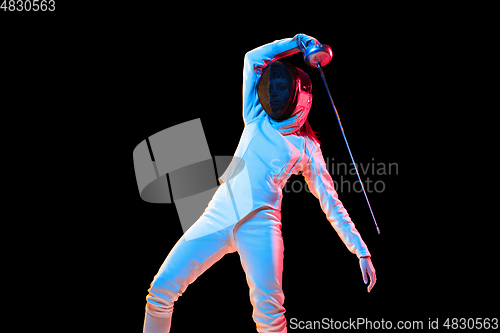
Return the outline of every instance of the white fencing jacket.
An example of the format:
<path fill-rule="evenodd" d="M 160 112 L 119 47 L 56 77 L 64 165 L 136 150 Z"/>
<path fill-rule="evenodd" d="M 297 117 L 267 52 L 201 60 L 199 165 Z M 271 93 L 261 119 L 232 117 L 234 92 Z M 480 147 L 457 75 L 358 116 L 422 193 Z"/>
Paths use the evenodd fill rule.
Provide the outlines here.
<path fill-rule="evenodd" d="M 294 113 L 291 118 L 281 122 L 274 121 L 265 111 L 259 101 L 257 90 L 257 85 L 263 69 L 269 62 L 300 51 L 299 44 L 301 38 L 311 38 L 300 34 L 294 37 L 273 42 L 249 51 L 244 57 L 243 86 L 243 117 L 245 126 L 232 162 L 219 180 L 221 184 L 210 204 L 225 204 L 233 213 L 233 222 L 237 222 L 255 209 L 266 207 L 281 210 L 282 190 L 291 175 L 302 173 L 312 194 L 319 200 L 322 209 L 333 227 L 350 251 L 359 257 L 371 255 L 335 191 L 331 176 L 328 172 L 319 144 L 308 138 L 300 136 L 296 132 L 305 121 L 309 110 Z"/>

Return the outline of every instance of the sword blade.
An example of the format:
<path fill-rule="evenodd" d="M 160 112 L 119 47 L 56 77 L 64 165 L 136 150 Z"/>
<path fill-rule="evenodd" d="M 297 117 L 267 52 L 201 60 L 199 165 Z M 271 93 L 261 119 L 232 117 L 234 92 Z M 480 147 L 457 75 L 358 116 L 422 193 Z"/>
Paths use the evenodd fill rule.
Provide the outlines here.
<path fill-rule="evenodd" d="M 345 142 L 355 169 L 358 179 L 360 183 L 367 203 L 377 230 L 378 234 L 381 234 L 378 226 L 372 209 L 366 192 L 355 162 L 350 148 L 338 113 L 333 100 L 326 80 L 322 69 L 321 64 L 318 63 L 317 66 L 319 70 L 321 77 L 323 81 L 333 108 L 339 125 Z"/>

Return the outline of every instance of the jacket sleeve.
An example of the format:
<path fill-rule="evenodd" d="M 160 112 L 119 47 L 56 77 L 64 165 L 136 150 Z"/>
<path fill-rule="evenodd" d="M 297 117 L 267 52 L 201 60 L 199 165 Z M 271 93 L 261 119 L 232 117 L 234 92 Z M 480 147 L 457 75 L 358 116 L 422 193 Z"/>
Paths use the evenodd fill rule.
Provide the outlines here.
<path fill-rule="evenodd" d="M 244 58 L 243 81 L 243 117 L 245 125 L 252 120 L 260 115 L 264 111 L 258 99 L 257 86 L 264 67 L 271 62 L 286 56 L 289 56 L 298 52 L 303 51 L 303 46 L 311 42 L 316 44 L 319 43 L 316 39 L 303 34 L 298 34 L 292 38 L 281 39 L 264 45 L 247 52 Z"/>
<path fill-rule="evenodd" d="M 354 225 L 342 203 L 338 198 L 338 194 L 335 190 L 331 176 L 328 171 L 319 145 L 315 144 L 311 154 L 309 162 L 303 167 L 303 175 L 312 194 L 319 199 L 321 207 L 327 218 L 335 230 L 351 253 L 356 254 L 358 258 L 365 256 L 370 256 L 368 249 Z"/>

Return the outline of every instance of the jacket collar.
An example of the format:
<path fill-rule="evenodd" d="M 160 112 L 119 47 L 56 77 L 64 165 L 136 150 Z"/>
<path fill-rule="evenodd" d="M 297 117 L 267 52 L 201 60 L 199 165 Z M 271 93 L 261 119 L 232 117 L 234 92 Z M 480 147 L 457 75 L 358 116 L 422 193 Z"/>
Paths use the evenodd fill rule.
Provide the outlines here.
<path fill-rule="evenodd" d="M 288 135 L 293 133 L 299 130 L 305 122 L 309 113 L 310 109 L 305 108 L 301 108 L 293 112 L 291 117 L 285 120 L 281 121 L 276 121 L 269 117 L 270 122 L 275 129 L 283 135 Z"/>

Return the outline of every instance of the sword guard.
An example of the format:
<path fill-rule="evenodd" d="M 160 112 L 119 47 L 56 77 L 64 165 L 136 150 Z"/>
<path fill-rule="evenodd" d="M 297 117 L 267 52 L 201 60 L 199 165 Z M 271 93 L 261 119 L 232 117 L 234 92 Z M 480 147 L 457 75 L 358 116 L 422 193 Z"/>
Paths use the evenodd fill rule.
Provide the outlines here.
<path fill-rule="evenodd" d="M 320 65 L 322 67 L 328 64 L 331 60 L 333 56 L 331 47 L 325 44 L 316 44 L 307 48 L 304 52 L 304 59 L 307 65 L 311 67 L 316 68 Z"/>

